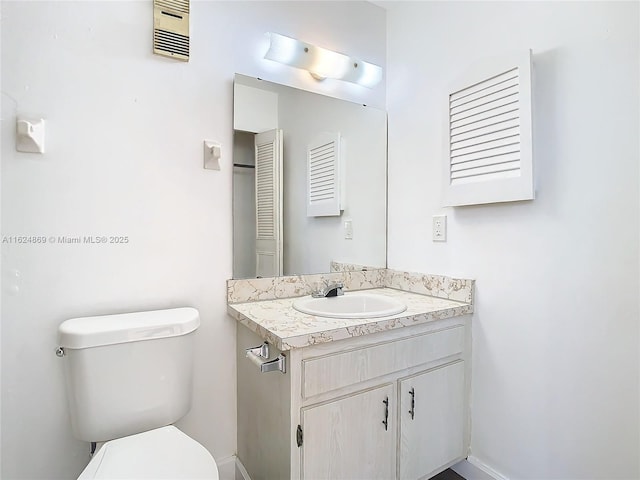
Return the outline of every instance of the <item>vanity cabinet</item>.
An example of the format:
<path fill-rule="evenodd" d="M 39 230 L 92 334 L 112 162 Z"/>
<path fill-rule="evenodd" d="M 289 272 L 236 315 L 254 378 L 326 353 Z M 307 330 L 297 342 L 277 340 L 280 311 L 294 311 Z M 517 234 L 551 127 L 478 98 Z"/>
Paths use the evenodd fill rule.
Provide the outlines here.
<path fill-rule="evenodd" d="M 464 362 L 460 360 L 434 369 L 411 376 L 400 380 L 400 397 L 402 404 L 400 408 L 399 445 L 399 479 L 417 479 L 436 471 L 442 466 L 448 464 L 452 459 L 464 457 L 464 421 L 465 417 L 464 398 Z"/>
<path fill-rule="evenodd" d="M 470 316 L 461 316 L 393 330 L 367 334 L 344 340 L 326 342 L 286 351 L 287 373 L 260 373 L 256 365 L 245 358 L 245 349 L 262 344 L 261 338 L 244 326 L 238 326 L 238 456 L 253 480 L 294 479 L 314 480 L 365 479 L 412 479 L 429 478 L 466 456 L 469 440 L 468 406 L 470 361 Z M 271 347 L 270 357 L 274 358 L 281 352 Z"/>
<path fill-rule="evenodd" d="M 301 447 L 302 479 L 371 479 L 388 480 L 396 477 L 396 433 L 394 417 L 389 412 L 394 402 L 395 385 L 386 384 L 378 387 L 324 403 L 303 408 L 301 412 L 301 428 L 304 433 Z"/>

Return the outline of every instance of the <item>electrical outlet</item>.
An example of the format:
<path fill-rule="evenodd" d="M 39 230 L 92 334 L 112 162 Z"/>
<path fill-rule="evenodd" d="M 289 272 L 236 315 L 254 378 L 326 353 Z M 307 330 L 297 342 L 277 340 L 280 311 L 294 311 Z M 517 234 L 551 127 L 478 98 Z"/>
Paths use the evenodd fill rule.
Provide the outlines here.
<path fill-rule="evenodd" d="M 437 215 L 433 217 L 433 221 L 432 240 L 440 242 L 446 242 L 446 215 Z"/>

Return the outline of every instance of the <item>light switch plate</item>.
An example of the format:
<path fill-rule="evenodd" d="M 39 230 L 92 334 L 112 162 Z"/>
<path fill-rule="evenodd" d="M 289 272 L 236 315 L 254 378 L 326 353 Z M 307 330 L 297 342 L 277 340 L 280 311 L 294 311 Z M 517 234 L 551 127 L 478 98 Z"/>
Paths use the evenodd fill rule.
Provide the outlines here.
<path fill-rule="evenodd" d="M 203 143 L 204 169 L 220 170 L 221 144 L 217 142 L 205 140 Z"/>
<path fill-rule="evenodd" d="M 16 151 L 20 152 L 35 153 L 39 153 L 41 154 L 45 152 L 45 120 L 41 118 L 39 119 L 29 119 L 18 117 L 16 125 Z"/>
<path fill-rule="evenodd" d="M 353 226 L 352 221 L 350 218 L 349 220 L 345 220 L 344 223 L 345 239 L 353 239 Z"/>
<path fill-rule="evenodd" d="M 446 215 L 437 215 L 433 217 L 433 223 L 432 238 L 434 242 L 446 242 Z"/>

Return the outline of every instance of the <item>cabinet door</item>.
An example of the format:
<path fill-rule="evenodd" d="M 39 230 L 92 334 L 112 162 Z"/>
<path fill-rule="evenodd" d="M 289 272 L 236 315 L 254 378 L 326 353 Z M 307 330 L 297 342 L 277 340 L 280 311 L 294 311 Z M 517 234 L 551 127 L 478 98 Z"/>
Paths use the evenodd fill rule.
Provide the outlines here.
<path fill-rule="evenodd" d="M 331 402 L 302 409 L 303 444 L 302 449 L 302 477 L 306 480 L 377 479 L 386 480 L 395 478 L 396 470 L 395 385 L 388 384 Z M 383 423 L 386 419 L 387 425 Z"/>
<path fill-rule="evenodd" d="M 440 468 L 464 455 L 464 361 L 459 361 L 400 380 L 400 479 L 419 479 L 437 472 Z"/>

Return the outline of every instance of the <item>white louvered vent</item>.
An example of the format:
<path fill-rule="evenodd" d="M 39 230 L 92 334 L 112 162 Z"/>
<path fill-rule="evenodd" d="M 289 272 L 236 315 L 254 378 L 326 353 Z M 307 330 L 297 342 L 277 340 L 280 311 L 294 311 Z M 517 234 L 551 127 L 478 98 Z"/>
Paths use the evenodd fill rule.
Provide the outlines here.
<path fill-rule="evenodd" d="M 190 42 L 189 31 L 189 17 L 190 7 L 189 0 L 154 0 L 154 30 L 153 49 L 155 54 L 166 56 L 185 61 L 189 61 L 189 46 Z"/>
<path fill-rule="evenodd" d="M 316 147 L 309 150 L 310 186 L 309 194 L 311 203 L 315 203 L 334 199 L 336 196 L 336 177 L 335 166 L 336 160 L 335 153 L 336 145 L 333 141 Z"/>
<path fill-rule="evenodd" d="M 532 141 L 531 136 L 531 82 L 530 51 L 526 55 L 486 63 L 483 67 L 465 78 L 452 89 L 448 99 L 448 122 L 449 126 L 447 142 L 449 152 L 446 171 L 447 205 L 456 206 L 533 199 Z"/>
<path fill-rule="evenodd" d="M 340 186 L 341 182 L 340 147 L 340 133 L 321 133 L 308 146 L 307 154 L 308 172 L 308 193 L 307 216 L 339 216 L 341 208 L 341 195 Z"/>
<path fill-rule="evenodd" d="M 256 145 L 257 152 L 256 173 L 256 200 L 257 210 L 256 214 L 257 220 L 257 240 L 270 240 L 275 239 L 275 204 L 274 159 L 273 144 L 270 143 Z"/>
<path fill-rule="evenodd" d="M 464 182 L 483 181 L 506 176 L 520 176 L 519 89 L 518 69 L 513 69 L 500 75 L 450 95 L 450 137 L 451 183 L 455 184 Z"/>

